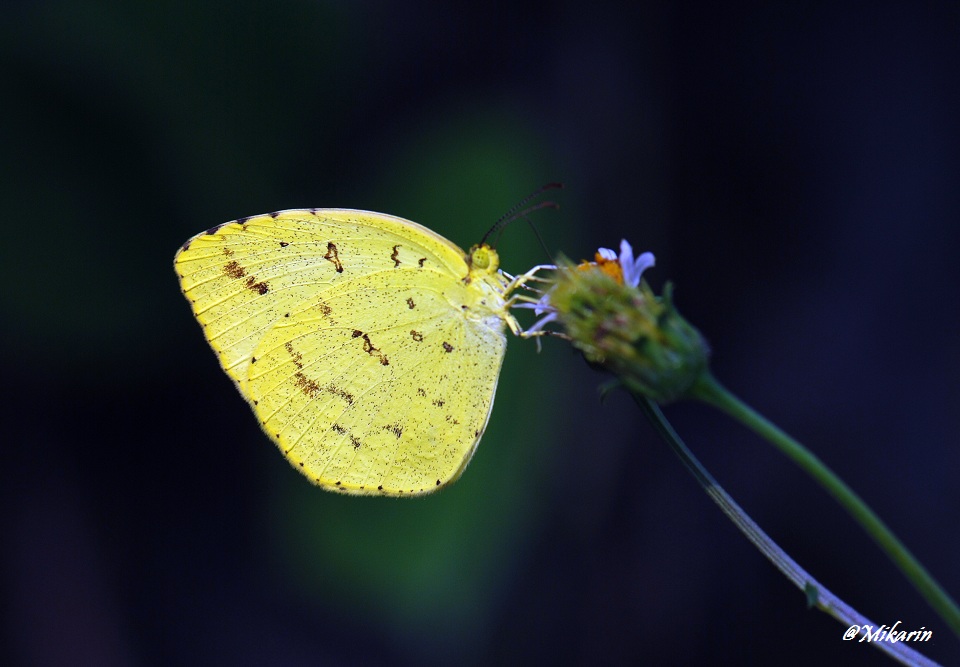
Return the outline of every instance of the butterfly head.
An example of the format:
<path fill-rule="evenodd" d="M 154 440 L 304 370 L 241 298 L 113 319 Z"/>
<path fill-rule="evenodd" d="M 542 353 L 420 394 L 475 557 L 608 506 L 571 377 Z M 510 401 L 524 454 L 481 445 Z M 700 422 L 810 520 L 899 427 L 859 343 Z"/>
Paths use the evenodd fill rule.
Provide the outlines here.
<path fill-rule="evenodd" d="M 473 246 L 468 253 L 466 259 L 469 269 L 469 273 L 464 282 L 470 282 L 473 277 L 496 273 L 499 267 L 499 257 L 497 252 L 487 244 L 482 244 Z"/>

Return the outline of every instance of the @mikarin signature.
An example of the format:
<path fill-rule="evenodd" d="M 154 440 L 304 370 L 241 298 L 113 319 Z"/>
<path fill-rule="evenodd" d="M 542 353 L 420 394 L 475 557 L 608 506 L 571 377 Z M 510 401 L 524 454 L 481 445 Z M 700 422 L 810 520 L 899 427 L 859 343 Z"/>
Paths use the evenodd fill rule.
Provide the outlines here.
<path fill-rule="evenodd" d="M 851 641 L 859 637 L 859 642 L 887 642 L 891 643 L 906 642 L 926 642 L 932 640 L 933 632 L 923 626 L 918 630 L 909 631 L 898 629 L 901 624 L 899 620 L 891 626 L 885 624 L 877 627 L 869 625 L 859 625 L 855 624 L 848 627 L 843 636 L 843 641 Z"/>

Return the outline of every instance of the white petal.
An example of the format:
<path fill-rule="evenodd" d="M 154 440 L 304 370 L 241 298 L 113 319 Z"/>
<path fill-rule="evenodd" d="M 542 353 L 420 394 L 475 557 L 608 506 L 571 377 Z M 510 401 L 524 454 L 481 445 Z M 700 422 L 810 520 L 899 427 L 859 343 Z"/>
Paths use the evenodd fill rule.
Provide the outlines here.
<path fill-rule="evenodd" d="M 527 333 L 535 332 L 541 329 L 548 323 L 556 320 L 557 316 L 556 312 L 552 312 L 532 325 L 527 331 Z"/>
<path fill-rule="evenodd" d="M 622 267 L 625 267 L 633 263 L 633 254 L 632 247 L 626 239 L 621 239 L 619 259 Z"/>
<path fill-rule="evenodd" d="M 648 268 L 654 265 L 655 261 L 654 255 L 648 251 L 635 258 L 633 256 L 633 252 L 629 242 L 624 239 L 621 242 L 621 251 L 619 259 L 623 273 L 624 283 L 633 287 L 638 286 L 642 273 Z"/>

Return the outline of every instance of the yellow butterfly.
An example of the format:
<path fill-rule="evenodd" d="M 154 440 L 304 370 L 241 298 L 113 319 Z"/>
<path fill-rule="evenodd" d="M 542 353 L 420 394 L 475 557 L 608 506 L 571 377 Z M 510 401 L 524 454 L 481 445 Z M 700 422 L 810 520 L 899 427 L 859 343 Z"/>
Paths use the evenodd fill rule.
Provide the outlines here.
<path fill-rule="evenodd" d="M 262 427 L 295 468 L 321 487 L 353 494 L 416 495 L 432 492 L 457 479 L 471 459 L 488 421 L 506 345 L 505 329 L 525 335 L 508 309 L 515 303 L 509 294 L 537 270 L 515 278 L 498 270 L 498 253 L 484 243 L 465 252 L 450 241 L 417 223 L 380 213 L 341 209 L 295 209 L 235 220 L 203 232 L 184 243 L 173 261 L 183 290 L 222 366 L 252 407 Z"/>

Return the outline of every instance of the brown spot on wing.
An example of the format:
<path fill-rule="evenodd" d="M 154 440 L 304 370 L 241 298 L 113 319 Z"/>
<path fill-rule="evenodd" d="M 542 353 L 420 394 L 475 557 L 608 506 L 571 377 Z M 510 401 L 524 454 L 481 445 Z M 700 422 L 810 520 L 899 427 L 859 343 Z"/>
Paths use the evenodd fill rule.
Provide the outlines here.
<path fill-rule="evenodd" d="M 426 397 L 426 393 L 424 389 L 422 388 L 418 388 L 417 390 L 417 394 L 422 397 Z"/>
<path fill-rule="evenodd" d="M 294 384 L 309 398 L 314 399 L 322 392 L 326 392 L 330 394 L 341 398 L 351 406 L 354 401 L 353 395 L 331 383 L 324 387 L 322 387 L 315 381 L 307 377 L 302 371 L 298 371 L 294 376 Z"/>
<path fill-rule="evenodd" d="M 262 295 L 266 293 L 269 289 L 268 283 L 264 281 L 258 282 L 255 276 L 248 276 L 246 271 L 236 260 L 232 260 L 224 265 L 223 272 L 229 277 L 235 279 L 247 278 L 245 282 L 245 287 Z"/>
<path fill-rule="evenodd" d="M 399 255 L 399 249 L 400 245 L 393 246 L 393 251 L 390 257 L 394 262 L 395 266 L 394 268 L 398 267 L 401 263 L 398 257 Z"/>
<path fill-rule="evenodd" d="M 409 309 L 413 309 L 417 306 L 412 298 L 407 298 L 406 302 L 408 306 Z"/>
<path fill-rule="evenodd" d="M 327 247 L 327 252 L 323 257 L 333 263 L 337 272 L 342 273 L 344 269 L 339 257 L 337 246 L 332 242 L 328 242 Z"/>
<path fill-rule="evenodd" d="M 224 247 L 223 250 L 223 254 L 228 257 L 232 256 L 235 253 L 228 247 Z"/>
<path fill-rule="evenodd" d="M 245 283 L 246 287 L 251 290 L 256 292 L 261 295 L 266 294 L 269 290 L 268 284 L 264 281 L 256 282 L 255 276 L 249 276 Z"/>
<path fill-rule="evenodd" d="M 362 337 L 364 341 L 363 350 L 372 356 L 376 356 L 379 358 L 380 364 L 385 366 L 390 364 L 389 363 L 387 356 L 380 351 L 380 349 L 374 346 L 371 341 L 369 335 L 358 330 L 354 330 L 351 337 Z"/>
<path fill-rule="evenodd" d="M 423 268 L 425 262 L 427 258 L 421 258 L 418 260 L 418 264 L 420 268 Z"/>
<path fill-rule="evenodd" d="M 387 425 L 382 427 L 383 430 L 386 430 L 392 433 L 399 439 L 402 435 L 403 429 L 402 425 L 398 422 Z"/>
<path fill-rule="evenodd" d="M 343 389 L 338 387 L 331 382 L 323 389 L 331 394 L 339 397 L 349 404 L 352 405 L 354 401 L 354 396 L 350 393 Z"/>
<path fill-rule="evenodd" d="M 445 351 L 448 353 L 452 352 L 455 348 L 447 342 L 445 340 L 442 345 Z"/>
<path fill-rule="evenodd" d="M 441 399 L 437 399 L 432 402 L 434 406 L 441 407 L 445 404 L 445 401 Z"/>
<path fill-rule="evenodd" d="M 293 362 L 299 370 L 303 370 L 303 366 L 302 359 L 303 361 L 302 353 L 294 349 L 292 343 L 288 341 L 283 346 L 290 355 Z"/>
<path fill-rule="evenodd" d="M 284 241 L 280 241 L 280 246 L 285 248 L 289 246 L 289 243 Z"/>
<path fill-rule="evenodd" d="M 236 279 L 242 278 L 247 275 L 245 270 L 237 261 L 233 260 L 224 265 L 223 272 L 229 277 Z"/>
<path fill-rule="evenodd" d="M 316 397 L 321 392 L 321 387 L 314 381 L 308 378 L 301 372 L 297 372 L 294 376 L 296 386 L 308 397 L 312 399 Z"/>
<path fill-rule="evenodd" d="M 423 341 L 423 334 L 415 330 L 411 330 L 410 333 L 414 341 L 419 342 Z"/>

